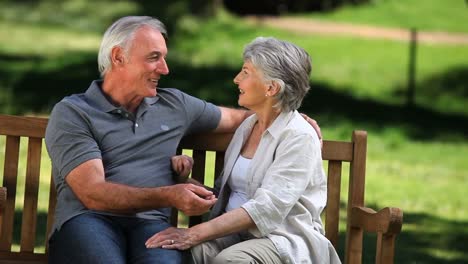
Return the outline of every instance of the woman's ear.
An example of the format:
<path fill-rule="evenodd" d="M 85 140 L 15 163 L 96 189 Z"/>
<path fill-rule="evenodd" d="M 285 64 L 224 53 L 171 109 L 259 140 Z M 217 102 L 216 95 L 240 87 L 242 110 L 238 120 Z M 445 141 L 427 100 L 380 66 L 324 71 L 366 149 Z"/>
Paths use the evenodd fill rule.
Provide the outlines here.
<path fill-rule="evenodd" d="M 280 90 L 280 85 L 275 81 L 271 81 L 271 82 L 268 88 L 268 92 L 270 96 L 274 96 L 278 94 Z"/>

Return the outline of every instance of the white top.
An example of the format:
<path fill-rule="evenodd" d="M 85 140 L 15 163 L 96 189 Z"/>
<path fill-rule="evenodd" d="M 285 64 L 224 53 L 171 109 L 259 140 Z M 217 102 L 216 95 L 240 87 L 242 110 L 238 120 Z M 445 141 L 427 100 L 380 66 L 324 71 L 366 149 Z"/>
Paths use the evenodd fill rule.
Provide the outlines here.
<path fill-rule="evenodd" d="M 228 181 L 228 185 L 230 186 L 231 192 L 228 203 L 226 206 L 226 212 L 239 208 L 242 205 L 248 200 L 246 192 L 247 182 L 247 178 L 246 176 L 247 170 L 250 164 L 251 159 L 247 159 L 241 155 L 239 155 L 235 163 Z"/>
<path fill-rule="evenodd" d="M 274 243 L 284 263 L 316 264 L 341 263 L 339 258 L 332 244 L 324 235 L 324 229 L 320 216 L 326 204 L 327 193 L 326 176 L 323 170 L 320 143 L 316 133 L 298 112 L 282 112 L 264 133 L 246 174 L 247 185 L 246 190 L 248 201 L 241 206 L 250 215 L 256 226 L 248 230 L 254 237 L 267 237 Z M 252 115 L 243 122 L 236 132 L 225 154 L 224 172 L 214 185 L 219 191 L 218 201 L 211 212 L 211 217 L 215 217 L 223 213 L 230 196 L 230 189 L 228 183 L 235 162 L 257 119 L 256 115 Z"/>

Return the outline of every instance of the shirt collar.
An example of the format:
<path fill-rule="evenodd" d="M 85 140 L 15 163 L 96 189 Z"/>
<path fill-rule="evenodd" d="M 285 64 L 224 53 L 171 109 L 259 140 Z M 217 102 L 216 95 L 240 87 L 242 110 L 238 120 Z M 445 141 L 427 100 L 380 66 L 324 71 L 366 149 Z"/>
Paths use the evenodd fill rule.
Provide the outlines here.
<path fill-rule="evenodd" d="M 292 111 L 288 112 L 281 112 L 280 114 L 274 121 L 267 130 L 272 136 L 274 138 L 275 138 L 279 137 L 281 133 L 292 118 L 296 111 Z"/>
<path fill-rule="evenodd" d="M 274 138 L 275 138 L 279 137 L 284 128 L 289 122 L 297 111 L 291 111 L 289 112 L 281 112 L 280 114 L 267 129 L 266 131 Z M 256 114 L 255 114 L 249 119 L 249 123 L 247 125 L 246 133 L 246 137 L 251 131 L 258 119 Z"/>
<path fill-rule="evenodd" d="M 90 85 L 85 94 L 86 97 L 89 102 L 97 107 L 101 110 L 105 112 L 114 112 L 119 109 L 122 110 L 120 107 L 113 105 L 107 97 L 102 91 L 103 80 L 94 80 Z M 158 94 L 154 97 L 148 97 L 144 99 L 139 107 L 139 112 L 142 110 L 146 110 L 150 105 L 154 105 L 159 99 Z"/>
<path fill-rule="evenodd" d="M 115 110 L 119 108 L 118 107 L 113 105 L 108 99 L 101 89 L 103 81 L 101 80 L 94 80 L 90 85 L 85 94 L 86 99 L 93 105 L 101 110 L 105 112 L 110 112 Z"/>

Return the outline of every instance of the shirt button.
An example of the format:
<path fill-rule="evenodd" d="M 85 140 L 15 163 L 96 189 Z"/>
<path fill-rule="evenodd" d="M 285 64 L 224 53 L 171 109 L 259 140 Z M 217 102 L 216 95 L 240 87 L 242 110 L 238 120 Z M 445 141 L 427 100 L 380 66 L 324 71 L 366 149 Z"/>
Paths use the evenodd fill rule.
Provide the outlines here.
<path fill-rule="evenodd" d="M 119 109 L 117 111 L 117 113 L 121 114 L 119 113 L 123 112 Z"/>
<path fill-rule="evenodd" d="M 136 122 L 135 125 L 135 127 L 138 127 L 139 126 Z"/>

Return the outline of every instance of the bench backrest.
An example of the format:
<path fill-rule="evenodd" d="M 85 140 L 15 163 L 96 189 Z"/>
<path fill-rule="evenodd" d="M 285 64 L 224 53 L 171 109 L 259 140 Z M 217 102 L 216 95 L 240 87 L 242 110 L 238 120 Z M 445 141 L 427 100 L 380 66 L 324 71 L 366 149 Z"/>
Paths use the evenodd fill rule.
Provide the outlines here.
<path fill-rule="evenodd" d="M 5 152 L 0 157 L 4 156 L 3 185 L 8 190 L 6 204 L 0 217 L 0 263 L 47 263 L 47 235 L 50 231 L 53 221 L 56 193 L 51 179 L 50 166 L 50 161 L 41 160 L 43 149 L 43 140 L 47 123 L 47 118 L 0 115 L 0 135 L 4 135 Z M 336 248 L 338 247 L 339 235 L 342 168 L 344 162 L 350 162 L 349 171 L 347 207 L 347 215 L 350 214 L 351 206 L 363 206 L 367 140 L 367 135 L 365 131 L 354 131 L 350 142 L 324 140 L 322 152 L 323 160 L 327 162 L 328 182 L 328 200 L 324 215 L 326 235 Z M 191 176 L 201 182 L 205 182 L 206 161 L 215 152 L 214 165 L 214 175 L 219 175 L 223 167 L 224 152 L 233 134 L 218 134 L 208 133 L 184 138 L 181 142 L 179 148 L 179 153 L 184 149 L 190 149 L 195 162 Z M 38 198 L 40 182 L 42 186 L 49 184 L 47 192 L 49 204 L 44 207 L 47 213 L 40 212 L 42 217 L 38 217 Z M 20 157 L 26 155 L 26 170 L 24 178 L 24 200 L 20 201 L 16 192 L 20 186 L 19 180 Z M 357 239 L 362 241 L 362 233 L 356 237 L 347 237 L 345 253 L 348 254 L 348 246 L 351 240 Z M 183 223 L 177 213 L 173 213 L 171 221 L 175 225 Z M 21 153 L 20 143 L 24 142 L 21 138 L 27 139 L 27 154 Z M 201 222 L 201 217 L 190 217 L 188 222 L 190 226 Z M 19 234 L 19 241 L 14 241 L 14 234 Z M 347 219 L 347 231 L 351 227 Z M 12 247 L 13 244 L 19 244 L 19 247 Z M 48 166 L 41 164 L 49 162 Z M 40 241 L 35 237 L 41 237 Z M 19 204 L 23 205 L 21 210 Z M 47 216 L 45 221 L 43 215 Z"/>

